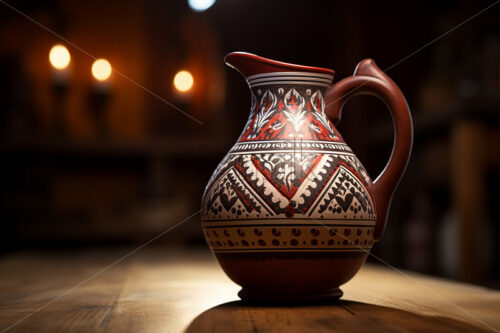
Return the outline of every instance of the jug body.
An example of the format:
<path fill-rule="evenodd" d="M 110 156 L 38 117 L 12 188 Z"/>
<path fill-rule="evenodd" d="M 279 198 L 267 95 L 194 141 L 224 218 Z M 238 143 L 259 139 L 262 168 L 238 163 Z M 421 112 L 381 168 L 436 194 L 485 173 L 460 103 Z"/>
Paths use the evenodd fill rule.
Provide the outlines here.
<path fill-rule="evenodd" d="M 301 294 L 314 297 L 317 293 L 339 295 L 337 287 L 350 278 L 363 262 L 373 243 L 373 233 L 376 219 L 374 205 L 370 192 L 371 181 L 362 165 L 325 114 L 325 93 L 333 78 L 333 72 L 305 68 L 300 71 L 293 69 L 284 71 L 253 74 L 246 77 L 251 90 L 251 105 L 250 116 L 241 136 L 217 168 L 207 186 L 202 201 L 202 220 L 206 240 L 224 269 L 233 280 L 244 287 L 243 294 L 249 297 L 265 294 L 279 298 Z"/>
<path fill-rule="evenodd" d="M 240 297 L 247 299 L 271 299 L 278 300 L 297 299 L 338 298 L 343 294 L 338 287 L 354 276 L 365 260 L 374 242 L 377 217 L 372 182 L 365 169 L 329 119 L 325 97 L 335 72 L 327 69 L 286 64 L 243 53 L 234 53 L 226 56 L 226 62 L 240 71 L 249 85 L 251 92 L 251 108 L 248 120 L 240 137 L 215 170 L 205 189 L 202 200 L 202 227 L 207 242 L 226 274 L 241 287 Z"/>

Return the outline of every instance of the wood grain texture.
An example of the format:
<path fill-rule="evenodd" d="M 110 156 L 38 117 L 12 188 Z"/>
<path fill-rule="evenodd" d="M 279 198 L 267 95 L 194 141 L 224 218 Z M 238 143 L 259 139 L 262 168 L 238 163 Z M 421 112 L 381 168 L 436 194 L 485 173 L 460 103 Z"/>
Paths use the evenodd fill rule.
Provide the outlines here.
<path fill-rule="evenodd" d="M 366 264 L 355 278 L 343 287 L 345 294 L 340 303 L 266 304 L 253 304 L 240 302 L 236 295 L 239 288 L 226 277 L 209 253 L 165 250 L 146 250 L 118 263 L 45 307 L 47 303 L 124 255 L 128 250 L 89 250 L 71 253 L 20 253 L 8 255 L 0 260 L 0 332 L 10 327 L 9 332 L 262 332 L 328 332 L 332 331 L 351 332 L 367 331 L 374 332 L 402 331 L 451 332 L 475 332 L 500 330 L 500 292 L 469 285 L 404 272 L 405 276 L 388 268 Z M 11 327 L 27 315 L 26 319 Z"/>

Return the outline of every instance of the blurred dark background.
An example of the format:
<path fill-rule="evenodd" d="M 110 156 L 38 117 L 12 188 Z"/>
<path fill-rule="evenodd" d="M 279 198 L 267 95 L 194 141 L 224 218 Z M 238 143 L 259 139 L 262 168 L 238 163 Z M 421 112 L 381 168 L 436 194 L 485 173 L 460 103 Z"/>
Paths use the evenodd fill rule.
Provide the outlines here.
<path fill-rule="evenodd" d="M 491 286 L 500 287 L 499 245 L 500 125 L 500 5 L 496 5 L 430 45 L 423 47 L 492 3 L 485 1 L 394 1 L 378 3 L 371 1 L 308 1 L 218 0 L 205 11 L 194 11 L 186 0 L 168 1 L 31 1 L 9 0 L 9 4 L 57 34 L 53 34 L 0 2 L 0 250 L 3 254 L 20 249 L 66 249 L 91 246 L 132 246 L 148 240 L 199 210 L 201 193 L 213 170 L 238 137 L 248 114 L 250 103 L 248 87 L 238 73 L 224 66 L 223 56 L 230 51 L 245 51 L 282 61 L 335 69 L 336 81 L 350 75 L 361 58 L 371 57 L 392 77 L 405 94 L 414 118 L 415 141 L 412 159 L 394 199 L 386 232 L 372 252 L 397 267 Z M 392 120 L 384 105 L 373 97 L 360 97 L 348 103 L 339 129 L 374 179 L 383 168 L 389 156 L 393 140 Z M 205 247 L 198 215 L 155 242 L 166 247 Z M 65 45 L 72 59 L 65 69 L 55 69 L 49 60 L 49 53 L 55 44 Z M 115 71 L 101 82 L 92 76 L 93 57 L 105 58 Z M 172 81 L 181 69 L 191 73 L 194 85 L 185 92 L 178 91 Z M 54 55 L 55 66 L 64 67 L 64 52 Z M 176 110 L 162 99 L 180 108 L 196 121 Z M 189 88 L 189 80 L 180 81 L 180 90 Z"/>

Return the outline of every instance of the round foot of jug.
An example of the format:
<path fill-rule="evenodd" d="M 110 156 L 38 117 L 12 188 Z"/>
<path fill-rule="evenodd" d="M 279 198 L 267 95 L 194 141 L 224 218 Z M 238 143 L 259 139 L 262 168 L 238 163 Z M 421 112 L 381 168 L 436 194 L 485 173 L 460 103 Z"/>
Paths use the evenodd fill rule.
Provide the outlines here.
<path fill-rule="evenodd" d="M 283 291 L 261 290 L 251 290 L 243 288 L 237 295 L 244 301 L 275 301 L 279 302 L 308 301 L 336 301 L 344 294 L 338 287 L 330 290 L 316 291 Z"/>

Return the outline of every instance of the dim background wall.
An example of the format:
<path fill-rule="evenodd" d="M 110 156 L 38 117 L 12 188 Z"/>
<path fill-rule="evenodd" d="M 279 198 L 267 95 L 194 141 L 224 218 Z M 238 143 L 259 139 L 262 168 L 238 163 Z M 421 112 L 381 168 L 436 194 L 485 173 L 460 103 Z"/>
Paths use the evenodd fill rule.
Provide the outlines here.
<path fill-rule="evenodd" d="M 498 287 L 500 272 L 495 264 L 499 251 L 499 162 L 500 60 L 500 5 L 492 8 L 406 59 L 406 57 L 490 4 L 484 1 L 411 2 L 329 1 L 241 1 L 219 0 L 205 12 L 192 12 L 185 1 L 13 1 L 9 3 L 77 46 L 86 52 L 82 52 L 0 3 L 0 219 L 2 226 L 0 250 L 4 253 L 22 248 L 61 249 L 84 246 L 127 245 L 146 241 L 199 210 L 201 193 L 213 169 L 238 137 L 248 114 L 250 102 L 246 84 L 236 71 L 224 67 L 223 56 L 230 51 L 245 51 L 288 62 L 332 68 L 336 71 L 336 80 L 351 75 L 358 61 L 372 57 L 404 91 L 414 117 L 415 145 L 410 165 L 393 202 L 388 227 L 382 241 L 375 246 L 374 253 L 399 267 Z M 382 102 L 370 97 L 360 97 L 348 103 L 339 130 L 375 178 L 389 158 L 393 137 L 391 118 Z M 65 93 L 57 94 L 56 77 L 48 61 L 48 52 L 55 43 L 66 44 L 72 56 Z M 89 71 L 94 59 L 88 55 L 107 58 L 115 70 L 110 79 L 107 104 L 95 107 L 96 84 Z M 198 216 L 156 242 L 165 246 L 204 246 Z M 194 75 L 194 88 L 186 95 L 174 91 L 172 81 L 176 71 L 187 69 Z M 192 120 L 162 100 L 168 101 L 202 123 Z"/>

